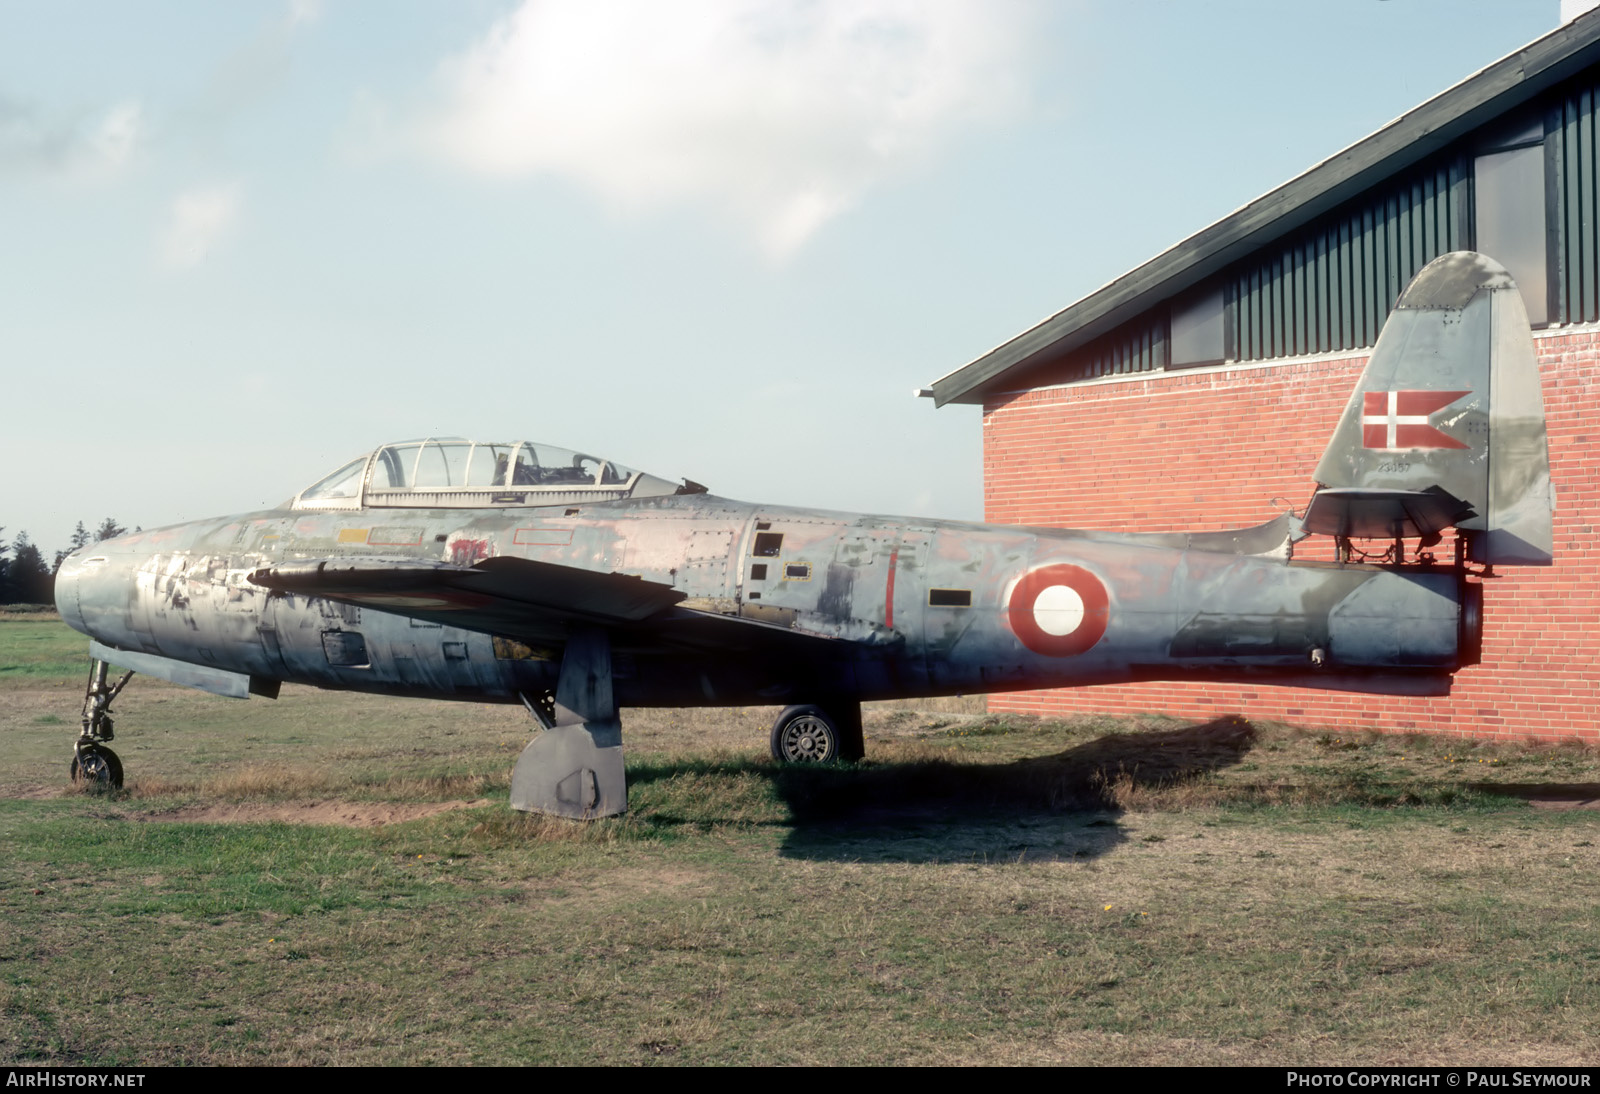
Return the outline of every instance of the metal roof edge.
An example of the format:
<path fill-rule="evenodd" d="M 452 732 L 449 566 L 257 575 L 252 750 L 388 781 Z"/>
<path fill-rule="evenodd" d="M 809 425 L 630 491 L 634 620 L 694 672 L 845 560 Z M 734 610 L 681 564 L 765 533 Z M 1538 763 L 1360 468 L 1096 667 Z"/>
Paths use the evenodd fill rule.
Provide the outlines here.
<path fill-rule="evenodd" d="M 1229 375 L 1238 373 L 1370 358 L 1374 347 L 1366 346 L 1246 361 L 1231 361 L 1210 365 L 1118 374 L 1010 390 L 989 390 L 981 404 L 987 406 L 990 399 L 1004 399 L 1033 393 L 1068 389 L 1080 390 L 1133 385 L 1172 378 L 1180 379 L 1201 376 Z M 1591 336 L 1600 332 L 1600 320 L 1553 327 L 1534 329 L 1532 335 L 1535 345 L 1544 340 L 1567 336 Z"/>
<path fill-rule="evenodd" d="M 983 389 L 1014 369 L 1033 362 L 1043 351 L 1069 352 L 1148 308 L 1179 293 L 1260 246 L 1286 234 L 1376 182 L 1418 162 L 1499 113 L 1537 95 L 1582 68 L 1600 45 L 1600 8 L 1580 16 L 1486 66 L 1272 190 L 1228 214 L 1006 342 L 931 383 L 936 408 L 950 403 L 982 403 Z"/>

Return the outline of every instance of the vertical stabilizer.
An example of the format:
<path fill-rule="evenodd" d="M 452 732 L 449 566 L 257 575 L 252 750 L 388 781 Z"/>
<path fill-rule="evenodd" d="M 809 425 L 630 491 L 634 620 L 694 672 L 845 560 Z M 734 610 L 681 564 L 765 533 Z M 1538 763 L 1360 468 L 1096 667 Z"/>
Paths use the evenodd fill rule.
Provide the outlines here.
<path fill-rule="evenodd" d="M 1353 536 L 1430 535 L 1452 524 L 1468 534 L 1467 558 L 1482 563 L 1548 565 L 1553 559 L 1553 501 L 1540 379 L 1528 318 L 1519 290 L 1506 270 L 1488 256 L 1454 251 L 1430 262 L 1405 289 L 1388 321 L 1315 473 L 1319 489 L 1306 516 L 1307 530 Z"/>

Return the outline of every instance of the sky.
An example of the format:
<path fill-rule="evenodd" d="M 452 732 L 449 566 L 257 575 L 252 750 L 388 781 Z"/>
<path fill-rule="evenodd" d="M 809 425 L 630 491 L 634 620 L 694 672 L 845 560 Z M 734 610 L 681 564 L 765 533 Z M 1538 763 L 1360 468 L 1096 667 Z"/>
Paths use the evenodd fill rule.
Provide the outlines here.
<path fill-rule="evenodd" d="M 86 2 L 0 3 L 0 539 L 26 531 L 47 553 L 65 546 L 76 522 L 153 526 L 275 506 L 354 456 L 389 440 L 442 435 L 550 442 L 750 501 L 981 520 L 980 410 L 914 398 L 918 390 L 1557 25 L 1559 0 L 672 0 Z"/>

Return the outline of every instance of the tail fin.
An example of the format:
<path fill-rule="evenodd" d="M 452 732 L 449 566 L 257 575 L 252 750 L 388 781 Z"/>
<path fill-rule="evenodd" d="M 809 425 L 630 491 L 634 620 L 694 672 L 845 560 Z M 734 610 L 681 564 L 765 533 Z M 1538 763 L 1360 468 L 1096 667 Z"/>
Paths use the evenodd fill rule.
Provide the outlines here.
<path fill-rule="evenodd" d="M 1553 561 L 1553 498 L 1540 379 L 1529 323 L 1519 290 L 1506 270 L 1490 258 L 1471 252 L 1452 252 L 1430 262 L 1405 289 L 1387 323 L 1314 475 L 1319 486 L 1303 522 L 1308 531 L 1350 537 L 1432 537 L 1451 524 L 1466 533 L 1466 558 L 1483 563 L 1547 565 Z"/>

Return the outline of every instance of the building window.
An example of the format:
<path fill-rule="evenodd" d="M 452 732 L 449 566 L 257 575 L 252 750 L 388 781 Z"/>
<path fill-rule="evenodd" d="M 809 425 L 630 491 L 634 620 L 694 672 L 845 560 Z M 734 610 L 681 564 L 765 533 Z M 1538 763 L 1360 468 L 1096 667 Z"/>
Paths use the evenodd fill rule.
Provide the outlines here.
<path fill-rule="evenodd" d="M 1225 300 L 1222 287 L 1218 285 L 1211 289 L 1176 301 L 1171 310 L 1170 367 L 1189 367 L 1221 363 L 1226 357 L 1224 340 Z"/>
<path fill-rule="evenodd" d="M 1505 266 L 1521 290 L 1531 324 L 1538 327 L 1549 324 L 1547 281 L 1546 194 L 1545 154 L 1542 142 L 1477 156 L 1474 164 L 1475 186 L 1475 249 Z"/>

